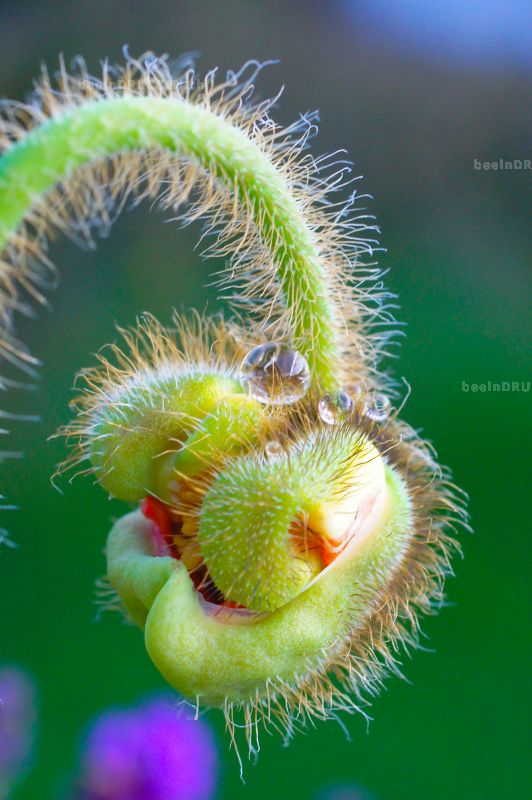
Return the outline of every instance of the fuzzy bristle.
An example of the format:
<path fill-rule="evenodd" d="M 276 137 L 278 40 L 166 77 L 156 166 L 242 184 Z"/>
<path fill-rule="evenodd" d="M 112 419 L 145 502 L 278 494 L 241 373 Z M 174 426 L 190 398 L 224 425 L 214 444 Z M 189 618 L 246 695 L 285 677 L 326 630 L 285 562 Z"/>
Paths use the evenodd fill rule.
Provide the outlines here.
<path fill-rule="evenodd" d="M 194 372 L 217 373 L 229 379 L 237 375 L 237 366 L 245 351 L 241 333 L 236 323 L 226 323 L 222 317 L 205 318 L 194 312 L 185 319 L 174 312 L 172 328 L 164 328 L 153 316 L 146 314 L 139 318 L 136 327 L 129 329 L 119 329 L 124 345 L 110 345 L 97 355 L 98 366 L 83 370 L 77 375 L 76 385 L 82 390 L 70 403 L 75 415 L 73 421 L 60 429 L 56 435 L 65 437 L 70 452 L 68 458 L 60 464 L 54 478 L 75 469 L 74 476 L 96 471 L 91 462 L 91 453 L 98 438 L 96 428 L 103 413 L 117 415 L 126 427 L 128 412 L 156 408 L 161 416 L 175 417 L 175 412 L 165 406 L 165 400 L 159 390 L 162 381 Z"/>
<path fill-rule="evenodd" d="M 201 79 L 192 68 L 173 76 L 165 56 L 155 60 L 148 53 L 117 68 L 105 64 L 101 77 L 91 76 L 79 58 L 72 74 L 63 65 L 53 79 L 44 71 L 27 103 L 4 102 L 0 108 L 0 154 L 6 154 L 34 130 L 70 111 L 108 98 L 125 97 L 166 98 L 207 109 L 241 131 L 265 153 L 292 194 L 318 253 L 337 313 L 331 323 L 336 328 L 341 348 L 350 366 L 345 375 L 373 370 L 386 346 L 392 320 L 387 296 L 378 282 L 379 270 L 361 261 L 374 253 L 376 228 L 371 217 L 354 209 L 358 200 L 354 192 L 348 201 L 336 202 L 336 194 L 348 183 L 349 165 L 338 156 L 315 158 L 305 151 L 315 127 L 314 115 L 302 116 L 297 122 L 283 129 L 268 116 L 275 99 L 258 102 L 253 99 L 254 83 L 261 66 L 253 61 L 218 83 L 215 69 Z M 125 204 L 147 199 L 177 214 L 183 224 L 203 218 L 206 234 L 214 238 L 204 255 L 224 257 L 229 263 L 220 283 L 230 288 L 229 298 L 262 322 L 271 339 L 289 330 L 302 312 L 297 306 L 287 310 L 275 266 L 277 250 L 285 246 L 275 231 L 265 236 L 260 213 L 252 224 L 245 182 L 237 177 L 231 185 L 212 169 L 158 147 L 157 151 L 131 150 L 93 161 L 74 171 L 34 203 L 23 222 L 13 231 L 1 230 L 5 242 L 0 257 L 0 316 L 6 338 L 13 326 L 13 311 L 24 311 L 21 297 L 25 290 L 38 302 L 44 302 L 46 292 L 56 281 L 55 270 L 47 255 L 47 241 L 60 233 L 90 243 L 94 235 L 104 235 Z"/>

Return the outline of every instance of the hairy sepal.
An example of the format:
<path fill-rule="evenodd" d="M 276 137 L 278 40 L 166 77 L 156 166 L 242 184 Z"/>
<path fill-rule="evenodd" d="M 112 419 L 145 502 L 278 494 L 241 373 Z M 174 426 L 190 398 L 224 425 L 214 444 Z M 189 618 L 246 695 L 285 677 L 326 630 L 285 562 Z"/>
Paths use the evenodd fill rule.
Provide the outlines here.
<path fill-rule="evenodd" d="M 205 495 L 200 511 L 199 540 L 201 550 L 214 582 L 230 600 L 257 611 L 272 611 L 298 595 L 321 569 L 320 544 L 346 536 L 358 513 L 360 496 L 373 490 L 372 484 L 382 479 L 382 459 L 375 447 L 361 434 L 347 426 L 340 433 L 325 431 L 311 435 L 307 441 L 299 442 L 272 458 L 262 455 L 248 455 L 235 459 L 219 473 Z"/>
<path fill-rule="evenodd" d="M 120 520 L 110 533 L 107 549 L 109 577 L 133 620 L 144 628 L 148 653 L 167 681 L 185 696 L 200 703 L 221 706 L 232 703 L 268 702 L 268 688 L 272 680 L 295 687 L 327 667 L 328 660 L 336 658 L 339 650 L 344 650 L 345 670 L 350 667 L 348 640 L 355 630 L 365 626 L 382 593 L 400 565 L 412 529 L 408 497 L 403 482 L 395 472 L 386 468 L 386 501 L 372 528 L 358 539 L 297 596 L 273 612 L 260 614 L 228 609 L 207 603 L 196 589 L 184 565 L 179 561 L 153 556 L 149 524 L 137 511 Z"/>
<path fill-rule="evenodd" d="M 169 451 L 177 451 L 190 434 L 215 407 L 224 396 L 244 391 L 236 380 L 216 373 L 191 372 L 183 374 L 169 368 L 138 376 L 105 400 L 94 414 L 91 436 L 90 460 L 100 483 L 111 495 L 129 502 L 139 501 L 148 493 L 156 490 L 160 482 L 157 474 L 161 464 L 161 455 Z"/>

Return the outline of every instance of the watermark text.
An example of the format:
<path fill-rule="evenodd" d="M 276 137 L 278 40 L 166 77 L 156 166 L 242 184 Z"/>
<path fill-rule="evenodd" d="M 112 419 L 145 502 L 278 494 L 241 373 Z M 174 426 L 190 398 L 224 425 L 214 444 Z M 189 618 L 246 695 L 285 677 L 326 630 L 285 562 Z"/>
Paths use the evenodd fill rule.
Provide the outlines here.
<path fill-rule="evenodd" d="M 461 387 L 461 391 L 465 393 L 472 392 L 474 393 L 479 392 L 483 393 L 490 392 L 518 392 L 527 393 L 530 391 L 531 381 L 503 381 L 495 382 L 489 381 L 482 383 L 473 383 L 462 380 Z"/>
<path fill-rule="evenodd" d="M 473 162 L 473 168 L 478 171 L 482 170 L 487 171 L 509 171 L 514 170 L 519 171 L 532 169 L 532 159 L 516 159 L 508 160 L 500 158 L 496 160 L 488 161 L 484 160 L 482 161 L 474 157 Z"/>

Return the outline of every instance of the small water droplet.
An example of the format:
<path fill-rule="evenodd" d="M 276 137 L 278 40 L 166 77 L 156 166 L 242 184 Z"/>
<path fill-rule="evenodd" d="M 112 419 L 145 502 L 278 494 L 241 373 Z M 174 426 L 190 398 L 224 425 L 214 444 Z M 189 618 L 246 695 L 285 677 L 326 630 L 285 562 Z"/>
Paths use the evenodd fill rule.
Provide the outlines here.
<path fill-rule="evenodd" d="M 341 423 L 347 419 L 353 411 L 354 405 L 353 401 L 350 395 L 343 390 L 339 390 L 331 393 L 325 394 L 321 399 L 318 406 L 319 415 L 323 422 L 330 425 Z"/>
<path fill-rule="evenodd" d="M 298 352 L 278 343 L 268 343 L 254 348 L 247 354 L 241 365 L 241 378 L 247 384 L 250 395 L 262 403 L 278 405 L 293 404 L 302 398 L 310 385 L 310 370 L 306 359 Z"/>
<path fill-rule="evenodd" d="M 277 441 L 273 440 L 266 443 L 265 448 L 266 453 L 269 458 L 278 458 L 282 454 L 283 450 L 282 445 Z"/>
<path fill-rule="evenodd" d="M 377 393 L 366 405 L 365 412 L 366 416 L 376 422 L 384 422 L 390 414 L 392 407 L 391 402 L 387 396 L 381 393 Z"/>

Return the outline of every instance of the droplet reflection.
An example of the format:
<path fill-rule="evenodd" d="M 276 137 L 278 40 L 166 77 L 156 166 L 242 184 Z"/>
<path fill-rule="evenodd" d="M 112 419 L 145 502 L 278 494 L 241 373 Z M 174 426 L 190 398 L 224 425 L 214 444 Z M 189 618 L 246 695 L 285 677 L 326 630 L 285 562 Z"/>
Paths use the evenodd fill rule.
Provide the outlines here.
<path fill-rule="evenodd" d="M 326 394 L 321 398 L 318 408 L 319 415 L 323 422 L 329 425 L 333 425 L 345 421 L 349 417 L 353 410 L 354 404 L 350 395 L 342 390 Z"/>
<path fill-rule="evenodd" d="M 391 402 L 387 396 L 381 393 L 377 393 L 367 402 L 365 410 L 366 416 L 376 422 L 385 422 L 390 415 L 392 407 Z"/>
<path fill-rule="evenodd" d="M 247 385 L 250 394 L 261 403 L 277 405 L 293 404 L 302 398 L 310 386 L 310 370 L 306 359 L 298 352 L 278 343 L 268 343 L 254 348 L 247 354 L 241 365 L 241 378 Z"/>

